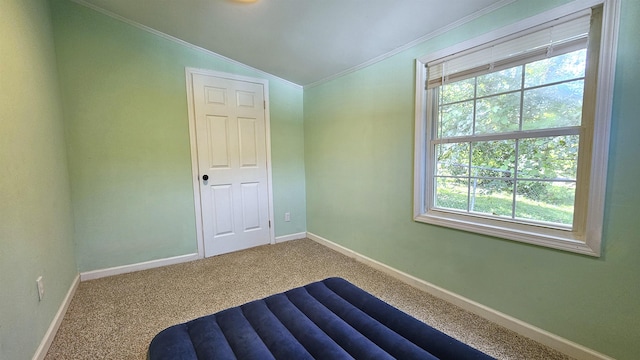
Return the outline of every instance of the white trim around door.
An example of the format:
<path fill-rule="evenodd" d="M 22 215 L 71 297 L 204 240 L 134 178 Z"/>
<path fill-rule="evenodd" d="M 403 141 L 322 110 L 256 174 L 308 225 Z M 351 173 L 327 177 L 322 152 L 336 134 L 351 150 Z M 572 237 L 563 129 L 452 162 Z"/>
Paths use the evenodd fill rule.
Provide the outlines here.
<path fill-rule="evenodd" d="M 220 78 L 262 84 L 264 89 L 264 96 L 266 151 L 267 163 L 268 201 L 269 221 L 270 227 L 269 232 L 270 240 L 270 244 L 275 244 L 275 223 L 273 213 L 272 167 L 271 159 L 269 88 L 268 80 L 255 78 L 211 70 L 193 68 L 185 67 L 189 125 L 190 147 L 191 153 L 192 175 L 192 182 L 194 198 L 194 206 L 196 221 L 196 237 L 199 257 L 204 258 L 205 254 L 204 245 L 203 222 L 201 203 L 201 197 L 198 164 L 198 153 L 196 139 L 196 121 L 194 104 L 193 83 L 193 75 L 203 75 L 212 76 Z"/>

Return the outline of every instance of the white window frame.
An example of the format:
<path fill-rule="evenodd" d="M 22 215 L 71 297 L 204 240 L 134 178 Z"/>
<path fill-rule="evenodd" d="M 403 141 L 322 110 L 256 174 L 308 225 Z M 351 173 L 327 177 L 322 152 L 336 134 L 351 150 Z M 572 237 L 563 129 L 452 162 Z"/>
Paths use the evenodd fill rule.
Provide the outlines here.
<path fill-rule="evenodd" d="M 416 59 L 415 150 L 414 163 L 414 221 L 453 228 L 592 256 L 599 257 L 601 253 L 608 155 L 612 110 L 620 0 L 577 0 L 467 41 Z M 585 218 L 581 221 L 574 221 L 574 229 L 570 231 L 476 216 L 442 211 L 431 207 L 426 191 L 428 168 L 432 163 L 427 146 L 429 139 L 427 116 L 426 64 L 435 60 L 491 42 L 563 17 L 588 9 L 603 4 L 602 27 L 597 82 L 591 161 L 589 170 L 589 188 L 587 197 L 576 201 L 586 201 L 587 210 Z"/>

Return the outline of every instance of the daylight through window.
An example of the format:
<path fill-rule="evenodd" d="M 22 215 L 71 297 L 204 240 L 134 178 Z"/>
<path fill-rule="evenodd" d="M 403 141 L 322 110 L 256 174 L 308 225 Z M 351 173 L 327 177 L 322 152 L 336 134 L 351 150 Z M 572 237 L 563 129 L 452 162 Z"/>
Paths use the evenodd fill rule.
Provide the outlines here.
<path fill-rule="evenodd" d="M 416 220 L 596 255 L 599 255 L 599 237 L 596 245 L 588 242 L 589 228 L 587 223 L 598 200 L 593 198 L 591 191 L 594 143 L 600 150 L 609 133 L 598 130 L 596 115 L 598 71 L 601 47 L 602 19 L 602 5 L 551 21 L 441 58 L 425 61 L 426 70 L 423 76 L 426 89 L 417 110 L 423 112 L 415 129 L 425 133 L 417 135 L 417 150 Z"/>
<path fill-rule="evenodd" d="M 434 194 L 434 207 L 509 219 L 526 220 L 564 227 L 571 227 L 573 222 L 582 113 L 586 59 L 586 50 L 582 49 L 564 54 L 440 86 L 437 90 L 436 136 L 431 141 L 435 149 Z"/>

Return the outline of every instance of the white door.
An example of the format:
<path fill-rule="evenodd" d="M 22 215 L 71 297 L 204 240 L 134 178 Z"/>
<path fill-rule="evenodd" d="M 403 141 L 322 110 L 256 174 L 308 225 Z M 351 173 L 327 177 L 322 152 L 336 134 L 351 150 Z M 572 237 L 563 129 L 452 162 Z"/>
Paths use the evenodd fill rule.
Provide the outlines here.
<path fill-rule="evenodd" d="M 269 199 L 268 187 L 266 125 L 265 114 L 265 93 L 264 84 L 199 74 L 194 74 L 192 79 L 198 166 L 204 252 L 206 257 L 270 243 Z"/>

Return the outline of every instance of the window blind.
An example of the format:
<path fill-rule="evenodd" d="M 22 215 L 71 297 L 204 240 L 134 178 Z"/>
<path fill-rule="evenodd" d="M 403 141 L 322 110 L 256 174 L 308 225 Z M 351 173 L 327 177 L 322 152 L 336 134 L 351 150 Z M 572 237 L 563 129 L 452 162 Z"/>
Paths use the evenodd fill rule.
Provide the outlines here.
<path fill-rule="evenodd" d="M 591 17 L 591 11 L 587 10 L 542 25 L 474 48 L 427 63 L 427 88 L 434 88 L 450 82 L 454 82 L 523 64 L 529 62 L 559 55 L 588 47 L 587 46 Z"/>

